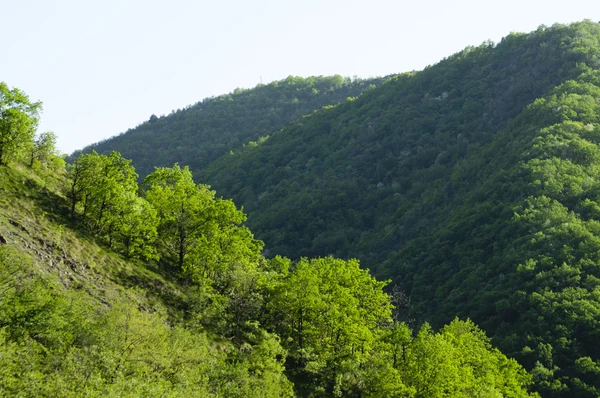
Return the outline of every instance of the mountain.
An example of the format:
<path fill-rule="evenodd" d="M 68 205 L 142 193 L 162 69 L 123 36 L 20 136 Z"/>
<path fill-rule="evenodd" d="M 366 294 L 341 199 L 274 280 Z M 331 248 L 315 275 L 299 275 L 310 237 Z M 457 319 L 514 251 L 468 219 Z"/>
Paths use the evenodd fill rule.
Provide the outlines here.
<path fill-rule="evenodd" d="M 335 256 L 343 259 L 356 258 L 381 279 L 391 278 L 397 319 L 417 327 L 427 321 L 437 328 L 457 317 L 474 319 L 504 352 L 517 359 L 532 373 L 536 388 L 544 397 L 597 397 L 600 393 L 600 353 L 596 343 L 600 334 L 600 201 L 598 185 L 600 165 L 600 26 L 588 20 L 568 25 L 542 26 L 530 34 L 512 33 L 501 41 L 468 48 L 421 71 L 394 76 L 357 93 L 299 113 L 256 134 L 231 141 L 203 160 L 151 154 L 168 166 L 174 162 L 191 165 L 199 181 L 209 184 L 225 197 L 232 197 L 248 214 L 247 224 L 265 244 L 263 253 L 274 261 L 280 253 L 304 265 L 305 257 Z M 157 148 L 178 145 L 178 140 L 163 138 L 197 130 L 177 127 L 172 113 L 170 131 L 155 135 L 163 141 Z M 295 355 L 295 365 L 319 368 L 327 364 Z M 257 121 L 272 113 L 270 106 L 251 106 Z M 185 149 L 213 148 L 215 140 L 209 139 L 199 147 L 187 143 Z M 241 131 L 253 124 L 241 116 L 236 129 Z M 281 334 L 292 329 L 301 319 L 278 327 Z M 307 373 L 293 373 L 306 383 Z M 129 157 L 142 156 L 146 148 Z M 158 121 L 154 118 L 139 128 Z M 250 94 L 256 89 L 234 95 Z"/>
<path fill-rule="evenodd" d="M 95 153 L 84 155 L 67 168 L 54 148 L 53 139 L 43 134 L 36 140 L 31 132 L 38 116 L 23 93 L 0 83 L 0 143 L 11 143 L 11 151 L 0 166 L 0 396 L 37 397 L 291 397 L 476 396 L 538 397 L 529 391 L 533 378 L 513 359 L 508 358 L 490 344 L 489 338 L 472 322 L 456 320 L 435 332 L 427 323 L 413 332 L 406 323 L 398 322 L 393 305 L 399 298 L 384 293 L 385 281 L 377 281 L 354 260 L 348 261 L 329 257 L 292 261 L 278 256 L 269 260 L 260 255 L 262 245 L 242 223 L 244 216 L 229 199 L 216 198 L 206 185 L 196 185 L 187 167 L 159 168 L 147 177 L 140 191 L 132 163 L 115 152 L 108 156 Z M 6 139 L 20 135 L 20 143 Z"/>
<path fill-rule="evenodd" d="M 597 343 L 600 333 L 600 174 L 600 24 L 586 21 L 569 25 L 544 26 L 528 34 L 512 33 L 501 41 L 468 48 L 420 72 L 402 74 L 361 95 L 315 112 L 274 133 L 264 142 L 226 156 L 197 171 L 201 181 L 211 184 L 222 196 L 231 197 L 248 212 L 248 224 L 271 252 L 294 258 L 333 255 L 343 258 L 358 258 L 379 277 L 391 278 L 406 297 L 403 319 L 418 323 L 427 320 L 437 327 L 456 316 L 472 318 L 490 334 L 496 344 L 531 370 L 543 396 L 598 396 L 600 392 L 600 353 Z"/>
<path fill-rule="evenodd" d="M 253 89 L 236 89 L 233 93 L 205 99 L 185 109 L 174 111 L 167 116 L 159 117 L 152 115 L 148 121 L 122 134 L 89 146 L 71 155 L 70 160 L 74 160 L 81 152 L 88 153 L 95 149 L 98 153 L 108 154 L 113 150 L 132 160 L 140 176 L 146 176 L 156 167 L 167 167 L 176 162 L 187 165 L 196 170 L 204 167 L 221 156 L 246 144 L 254 145 L 285 126 L 290 122 L 325 106 L 338 103 L 349 97 L 353 97 L 382 83 L 386 78 L 360 79 L 347 79 L 337 76 L 303 78 L 291 76 L 283 80 L 264 85 L 259 85 Z"/>

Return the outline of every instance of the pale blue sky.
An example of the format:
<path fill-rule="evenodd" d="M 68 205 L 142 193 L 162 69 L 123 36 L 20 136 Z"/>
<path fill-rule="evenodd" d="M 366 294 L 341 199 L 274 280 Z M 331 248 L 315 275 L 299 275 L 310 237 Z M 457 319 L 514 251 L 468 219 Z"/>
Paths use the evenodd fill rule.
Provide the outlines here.
<path fill-rule="evenodd" d="M 67 152 L 123 132 L 148 119 L 151 114 L 162 115 L 210 96 L 228 93 L 237 87 L 252 88 L 262 79 L 264 83 L 294 75 L 302 76 L 339 74 L 346 76 L 370 77 L 421 69 L 470 45 L 477 45 L 488 39 L 498 41 L 512 31 L 532 31 L 542 24 L 565 23 L 586 19 L 600 21 L 600 0 L 544 1 L 540 0 L 468 1 L 335 0 L 271 1 L 111 0 L 97 1 L 73 0 L 0 0 L 0 80 L 25 91 L 33 99 L 45 103 L 40 130 L 57 132 L 60 150 Z"/>

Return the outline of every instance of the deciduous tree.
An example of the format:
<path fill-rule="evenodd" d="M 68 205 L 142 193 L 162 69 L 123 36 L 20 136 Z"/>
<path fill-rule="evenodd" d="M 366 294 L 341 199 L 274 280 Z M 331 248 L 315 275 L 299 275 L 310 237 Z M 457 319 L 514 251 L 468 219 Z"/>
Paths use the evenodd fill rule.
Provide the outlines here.
<path fill-rule="evenodd" d="M 32 102 L 27 95 L 17 88 L 9 89 L 6 83 L 0 81 L 0 165 L 5 165 L 16 156 L 20 154 L 26 147 L 32 143 L 38 121 L 39 113 L 41 110 L 41 102 Z"/>

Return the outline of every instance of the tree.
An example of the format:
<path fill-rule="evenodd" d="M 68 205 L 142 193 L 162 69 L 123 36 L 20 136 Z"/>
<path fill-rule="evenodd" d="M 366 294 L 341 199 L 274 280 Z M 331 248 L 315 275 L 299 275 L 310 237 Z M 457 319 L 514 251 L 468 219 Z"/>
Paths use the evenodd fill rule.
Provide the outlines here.
<path fill-rule="evenodd" d="M 56 140 L 57 140 L 56 134 L 53 132 L 45 132 L 37 136 L 33 142 L 30 151 L 29 167 L 33 167 L 36 161 L 43 164 L 48 164 L 52 158 L 57 156 Z"/>
<path fill-rule="evenodd" d="M 129 192 L 125 193 L 124 204 L 114 217 L 116 223 L 114 233 L 116 239 L 122 247 L 122 250 L 127 257 L 142 257 L 148 259 L 157 257 L 156 247 L 153 244 L 156 238 L 158 221 L 157 213 L 153 206 L 148 203 L 145 199 L 138 196 L 136 192 Z"/>
<path fill-rule="evenodd" d="M 277 288 L 272 299 L 268 305 L 270 323 L 282 338 L 284 348 L 288 349 L 292 371 L 296 378 L 305 382 L 309 380 L 330 394 L 337 390 L 349 390 L 352 386 L 344 385 L 343 380 L 353 379 L 347 375 L 358 371 L 359 365 L 369 355 L 382 331 L 381 326 L 391 320 L 391 306 L 388 295 L 382 291 L 387 282 L 379 282 L 369 275 L 368 270 L 361 269 L 357 260 L 344 260 L 328 257 L 310 260 L 302 259 L 292 266 L 292 270 Z"/>
<path fill-rule="evenodd" d="M 146 199 L 158 210 L 159 224 L 159 237 L 163 250 L 163 256 L 174 261 L 178 269 L 184 269 L 190 265 L 189 257 L 199 235 L 200 215 L 203 209 L 208 206 L 211 196 L 207 191 L 206 187 L 196 187 L 191 172 L 188 167 L 180 168 L 177 164 L 170 168 L 158 168 L 144 179 L 144 185 L 148 188 Z"/>
<path fill-rule="evenodd" d="M 120 153 L 113 151 L 110 156 L 98 155 L 99 169 L 93 183 L 88 190 L 88 194 L 86 197 L 86 207 L 93 222 L 95 230 L 106 233 L 111 238 L 112 232 L 116 229 L 116 225 L 120 223 L 119 215 L 127 205 L 127 197 L 128 193 L 137 193 L 138 188 L 136 180 L 137 176 L 130 160 L 123 158 Z"/>
<path fill-rule="evenodd" d="M 118 152 L 113 152 L 110 156 L 102 155 L 93 152 L 89 154 L 82 154 L 68 170 L 71 181 L 67 196 L 70 201 L 71 217 L 75 216 L 78 204 L 82 204 L 82 212 L 87 221 L 89 227 L 105 239 L 109 246 L 120 243 L 120 249 L 128 256 L 139 256 L 152 259 L 156 254 L 155 248 L 151 246 L 156 236 L 157 220 L 155 209 L 145 200 L 138 196 L 137 176 L 130 160 L 123 158 Z"/>
<path fill-rule="evenodd" d="M 97 154 L 95 151 L 90 154 L 81 155 L 69 169 L 69 174 L 71 178 L 71 185 L 68 195 L 71 201 L 71 215 L 74 216 L 76 206 L 79 202 L 83 202 L 83 214 L 89 218 L 93 229 L 108 234 L 109 238 L 119 221 L 117 218 L 122 211 L 127 202 L 128 193 L 137 193 L 138 186 L 136 180 L 137 176 L 130 160 L 123 158 L 118 152 L 114 152 L 109 156 Z"/>
<path fill-rule="evenodd" d="M 236 208 L 232 201 L 214 198 L 215 192 L 205 185 L 196 185 L 188 167 L 181 168 L 176 164 L 171 168 L 158 168 L 143 181 L 147 189 L 146 200 L 157 209 L 159 221 L 159 241 L 162 247 L 162 255 L 179 269 L 185 272 L 195 281 L 217 281 L 227 283 L 225 275 L 235 267 L 244 266 L 251 266 L 257 262 L 262 248 L 262 242 L 255 240 L 249 230 L 241 224 L 246 218 L 244 214 Z"/>
<path fill-rule="evenodd" d="M 416 396 L 438 397 L 455 396 L 496 396 L 529 397 L 525 387 L 531 386 L 531 376 L 513 359 L 509 359 L 491 345 L 487 336 L 472 321 L 455 320 L 435 334 L 428 324 L 424 324 L 414 338 L 406 324 L 396 324 L 386 339 L 391 345 L 389 349 L 393 357 L 394 365 L 406 385 L 415 389 Z"/>
<path fill-rule="evenodd" d="M 41 109 L 41 102 L 31 102 L 28 96 L 17 88 L 9 89 L 5 82 L 0 82 L 0 165 L 6 165 L 8 161 L 17 155 L 32 142 Z"/>
<path fill-rule="evenodd" d="M 99 164 L 98 159 L 99 156 L 95 151 L 89 154 L 81 154 L 73 164 L 68 165 L 67 170 L 70 182 L 68 190 L 66 194 L 70 202 L 70 212 L 71 218 L 75 217 L 77 205 L 82 202 L 93 185 Z M 84 216 L 86 212 L 86 209 L 84 205 Z"/>

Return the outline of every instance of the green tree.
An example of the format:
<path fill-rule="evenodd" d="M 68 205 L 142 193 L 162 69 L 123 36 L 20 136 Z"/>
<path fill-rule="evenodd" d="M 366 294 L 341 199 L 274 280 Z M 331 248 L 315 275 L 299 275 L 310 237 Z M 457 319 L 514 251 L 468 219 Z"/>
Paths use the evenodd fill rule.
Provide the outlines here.
<path fill-rule="evenodd" d="M 91 228 L 108 236 L 110 242 L 113 234 L 120 222 L 118 218 L 122 215 L 131 193 L 137 194 L 138 187 L 136 180 L 137 176 L 130 160 L 124 159 L 118 152 L 113 152 L 110 156 L 102 155 L 93 152 L 89 154 L 82 154 L 69 169 L 69 175 L 71 180 L 70 189 L 68 194 L 71 204 L 71 214 L 74 215 L 77 204 L 82 203 L 84 215 L 90 220 Z"/>
<path fill-rule="evenodd" d="M 527 390 L 532 383 L 532 377 L 513 359 L 509 359 L 491 345 L 487 336 L 472 322 L 455 320 L 436 333 L 428 324 L 424 324 L 415 336 L 405 323 L 397 323 L 389 330 L 378 349 L 376 358 L 387 357 L 383 362 L 379 359 L 378 370 L 383 376 L 375 376 L 375 380 L 380 380 L 384 385 L 376 385 L 373 380 L 367 381 L 368 391 L 386 391 L 388 382 L 393 389 L 405 388 L 409 392 L 405 396 L 424 397 L 463 397 L 467 396 L 486 397 L 502 396 L 519 397 L 537 396 L 537 394 L 530 395 Z"/>
<path fill-rule="evenodd" d="M 28 96 L 17 88 L 9 89 L 5 82 L 0 82 L 0 165 L 6 165 L 9 161 L 22 153 L 32 143 L 38 121 L 39 113 L 41 110 L 41 102 L 31 102 Z"/>
<path fill-rule="evenodd" d="M 34 139 L 33 144 L 30 150 L 29 165 L 32 168 L 36 162 L 47 165 L 51 162 L 53 158 L 58 156 L 56 145 L 57 138 L 55 132 L 45 132 L 40 134 Z"/>
<path fill-rule="evenodd" d="M 153 244 L 157 234 L 158 219 L 156 210 L 145 199 L 138 197 L 137 175 L 129 160 L 125 159 L 115 151 L 109 156 L 93 153 L 80 155 L 76 162 L 68 167 L 70 182 L 67 194 L 70 202 L 71 215 L 73 218 L 79 204 L 87 226 L 106 240 L 109 246 L 121 251 L 129 257 L 157 258 L 157 253 Z"/>
<path fill-rule="evenodd" d="M 146 200 L 157 209 L 159 221 L 159 240 L 164 258 L 186 273 L 196 282 L 207 281 L 228 282 L 226 276 L 234 267 L 251 266 L 258 261 L 263 242 L 255 240 L 249 230 L 241 224 L 245 219 L 245 215 L 229 200 L 215 198 L 215 192 L 210 190 L 208 186 L 195 183 L 191 172 L 188 167 L 180 168 L 177 164 L 170 168 L 158 168 L 144 179 L 144 184 L 147 188 Z"/>
<path fill-rule="evenodd" d="M 92 189 L 95 180 L 95 176 L 99 173 L 99 155 L 95 152 L 88 154 L 81 154 L 74 163 L 68 165 L 67 170 L 69 178 L 69 186 L 66 195 L 69 201 L 71 218 L 74 218 L 76 214 L 77 205 L 83 202 L 87 197 L 88 191 Z M 83 214 L 86 214 L 86 207 L 84 204 L 83 209 Z"/>
<path fill-rule="evenodd" d="M 170 168 L 158 168 L 144 179 L 144 185 L 147 189 L 146 198 L 157 210 L 159 221 L 159 237 L 162 248 L 162 257 L 171 261 L 181 270 L 192 267 L 191 255 L 201 234 L 202 213 L 212 199 L 212 195 L 206 186 L 196 186 L 193 180 L 192 174 L 188 167 L 180 168 L 177 164 Z"/>
<path fill-rule="evenodd" d="M 350 390 L 354 387 L 347 376 L 355 372 L 360 363 L 369 355 L 381 333 L 381 325 L 391 320 L 391 306 L 388 295 L 382 291 L 387 282 L 379 282 L 369 275 L 368 271 L 360 268 L 357 260 L 346 261 L 329 257 L 310 260 L 302 259 L 294 264 L 291 271 L 277 288 L 272 299 L 267 305 L 270 311 L 270 321 L 282 339 L 284 347 L 289 351 L 291 370 L 296 379 L 308 385 L 315 384 L 320 389 L 330 394 L 336 391 Z"/>
<path fill-rule="evenodd" d="M 97 173 L 93 178 L 93 183 L 88 189 L 86 193 L 85 204 L 88 215 L 94 223 L 93 227 L 97 230 L 108 235 L 110 241 L 120 221 L 119 216 L 123 210 L 122 209 L 127 206 L 127 193 L 137 193 L 138 188 L 136 180 L 137 176 L 130 160 L 123 158 L 118 152 L 112 152 L 110 156 L 101 155 L 97 155 L 97 160 L 99 163 Z"/>
<path fill-rule="evenodd" d="M 158 218 L 156 209 L 143 198 L 137 196 L 137 193 L 129 191 L 124 194 L 122 206 L 114 215 L 114 223 L 115 221 L 114 233 L 115 239 L 118 243 L 123 253 L 128 257 L 141 257 L 147 259 L 158 258 L 158 254 L 154 244 L 157 236 Z"/>

